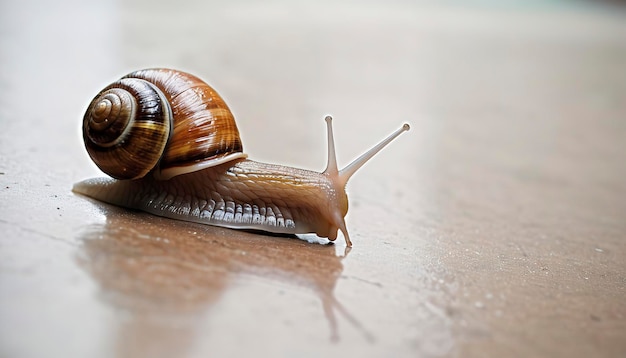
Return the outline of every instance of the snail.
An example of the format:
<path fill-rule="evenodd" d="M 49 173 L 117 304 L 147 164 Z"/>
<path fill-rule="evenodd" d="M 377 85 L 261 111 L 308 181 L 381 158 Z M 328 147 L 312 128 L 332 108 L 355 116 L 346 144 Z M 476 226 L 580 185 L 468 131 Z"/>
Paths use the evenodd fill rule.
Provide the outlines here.
<path fill-rule="evenodd" d="M 273 164 L 261 163 L 247 159 L 233 115 L 224 101 L 214 89 L 194 75 L 172 69 L 146 69 L 130 73 L 103 89 L 89 105 L 83 119 L 83 137 L 88 154 L 101 170 L 112 177 L 87 179 L 74 185 L 73 191 L 114 205 L 135 209 L 170 218 L 236 229 L 258 230 L 271 233 L 288 234 L 314 233 L 333 242 L 341 230 L 348 248 L 352 246 L 344 219 L 349 207 L 345 187 L 348 180 L 362 165 L 403 132 L 409 130 L 409 125 L 405 124 L 340 171 L 337 166 L 331 116 L 325 117 L 327 127 L 328 157 L 326 169 L 322 173 Z"/>

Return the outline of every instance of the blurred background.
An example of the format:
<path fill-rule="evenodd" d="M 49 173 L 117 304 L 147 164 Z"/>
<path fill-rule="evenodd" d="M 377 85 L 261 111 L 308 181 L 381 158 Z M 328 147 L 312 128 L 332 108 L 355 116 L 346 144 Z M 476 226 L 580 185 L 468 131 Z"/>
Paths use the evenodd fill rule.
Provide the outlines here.
<path fill-rule="evenodd" d="M 626 327 L 626 245 L 626 9 L 619 2 L 585 1 L 265 1 L 0 1 L 0 263 L 0 356 L 20 357 L 203 356 L 212 355 L 325 356 L 625 356 Z M 340 167 L 406 121 L 413 127 L 354 177 L 348 186 L 351 202 L 348 224 L 356 248 L 344 259 L 342 245 L 322 246 L 195 225 L 185 225 L 96 203 L 70 193 L 74 181 L 102 175 L 83 149 L 79 121 L 96 92 L 130 71 L 148 67 L 171 67 L 195 74 L 217 89 L 235 114 L 246 152 L 252 159 L 322 171 L 326 158 L 324 115 L 333 114 Z"/>
<path fill-rule="evenodd" d="M 452 109 L 468 118 L 489 104 L 487 114 L 500 124 L 507 121 L 496 111 L 522 106 L 529 120 L 549 116 L 543 102 L 548 102 L 554 110 L 579 111 L 576 107 L 595 108 L 618 98 L 598 82 L 606 78 L 618 84 L 624 75 L 609 68 L 623 56 L 624 27 L 622 9 L 597 2 L 557 1 L 473 1 L 320 2 L 314 5 L 303 2 L 271 2 L 231 1 L 224 3 L 186 1 L 175 5 L 169 2 L 72 2 L 2 1 L 2 119 L 13 113 L 42 119 L 39 108 L 46 108 L 48 113 L 68 113 L 61 121 L 38 121 L 43 125 L 64 125 L 75 132 L 80 111 L 103 86 L 137 68 L 171 67 L 197 74 L 219 90 L 236 113 L 247 150 L 260 159 L 304 163 L 308 166 L 323 166 L 322 157 L 308 156 L 300 159 L 291 149 L 277 152 L 267 145 L 267 138 L 255 139 L 251 134 L 265 127 L 280 127 L 293 134 L 281 139 L 286 149 L 302 143 L 320 149 L 323 141 L 308 142 L 304 132 L 324 130 L 321 119 L 327 112 L 335 115 L 339 134 L 348 132 L 357 122 L 364 136 L 375 129 L 389 131 L 405 120 L 415 124 L 418 130 L 411 134 L 415 141 L 422 141 L 423 127 L 442 126 Z M 569 101 L 561 86 L 581 94 L 585 102 Z M 371 142 L 370 137 L 345 156 L 349 158 Z M 473 127 L 472 120 L 458 121 Z M 37 108 L 31 104 L 34 95 L 37 99 Z"/>

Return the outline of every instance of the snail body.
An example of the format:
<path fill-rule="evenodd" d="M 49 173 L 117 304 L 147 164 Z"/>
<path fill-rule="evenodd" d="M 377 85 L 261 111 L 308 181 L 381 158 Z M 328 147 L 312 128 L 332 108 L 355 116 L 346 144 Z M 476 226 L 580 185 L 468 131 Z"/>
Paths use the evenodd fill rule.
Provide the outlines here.
<path fill-rule="evenodd" d="M 406 124 L 343 169 L 338 170 L 336 162 L 331 117 L 326 117 L 329 148 L 327 169 L 322 173 L 272 164 L 262 163 L 246 159 L 234 117 L 223 100 L 215 90 L 195 76 L 179 71 L 164 69 L 148 69 L 134 72 L 108 86 L 97 95 L 89 106 L 83 120 L 83 135 L 87 151 L 98 167 L 114 178 L 98 178 L 85 180 L 74 185 L 73 191 L 111 204 L 145 211 L 159 216 L 237 229 L 249 229 L 288 234 L 314 233 L 333 241 L 341 229 L 347 246 L 351 245 L 344 218 L 348 210 L 348 199 L 344 188 L 348 179 L 366 162 L 394 139 L 410 127 Z"/>

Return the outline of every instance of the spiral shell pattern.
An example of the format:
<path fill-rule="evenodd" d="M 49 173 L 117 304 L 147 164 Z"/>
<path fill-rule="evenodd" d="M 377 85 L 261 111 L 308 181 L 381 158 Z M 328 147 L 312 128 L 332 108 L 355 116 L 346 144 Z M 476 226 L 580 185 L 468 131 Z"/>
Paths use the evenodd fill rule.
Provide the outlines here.
<path fill-rule="evenodd" d="M 146 81 L 138 81 L 131 79 L 122 79 L 109 86 L 99 93 L 91 103 L 83 119 L 83 135 L 86 148 L 91 158 L 102 171 L 118 179 L 134 179 L 144 176 L 157 165 L 162 155 L 170 133 L 172 115 L 168 105 L 163 105 L 166 100 L 158 88 Z"/>
<path fill-rule="evenodd" d="M 83 137 L 90 156 L 102 171 L 118 179 L 137 179 L 154 170 L 156 176 L 167 170 L 176 173 L 182 173 L 218 164 L 231 159 L 245 158 L 235 119 L 225 102 L 214 89 L 198 78 L 185 72 L 166 69 L 147 69 L 130 73 L 101 91 L 91 103 L 83 119 Z"/>

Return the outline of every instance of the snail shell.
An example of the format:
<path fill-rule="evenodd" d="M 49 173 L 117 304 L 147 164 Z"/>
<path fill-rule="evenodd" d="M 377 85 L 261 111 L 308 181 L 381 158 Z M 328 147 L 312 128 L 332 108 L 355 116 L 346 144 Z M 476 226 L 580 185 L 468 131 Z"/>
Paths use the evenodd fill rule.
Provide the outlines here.
<path fill-rule="evenodd" d="M 348 201 L 345 186 L 350 177 L 364 164 L 403 132 L 409 130 L 409 125 L 405 124 L 340 171 L 337 166 L 331 120 L 327 115 L 328 159 L 326 168 L 322 173 L 279 165 L 262 163 L 246 159 L 234 118 L 226 104 L 214 89 L 193 75 L 169 69 L 149 69 L 134 72 L 109 85 L 96 96 L 89 106 L 83 120 L 83 136 L 88 153 L 100 169 L 118 180 L 107 178 L 88 179 L 74 185 L 74 191 L 106 202 L 171 218 L 237 229 L 251 229 L 288 234 L 311 233 L 334 240 L 340 230 L 343 234 L 347 247 L 351 245 L 344 218 L 348 210 Z"/>
<path fill-rule="evenodd" d="M 244 153 L 235 119 L 225 102 L 213 88 L 195 76 L 184 72 L 166 69 L 149 69 L 133 72 L 108 86 L 95 97 L 89 106 L 83 119 L 83 135 L 86 148 L 91 158 L 102 171 L 117 179 L 134 179 L 142 177 L 153 171 L 157 177 L 164 179 L 178 174 L 216 165 L 235 159 L 248 157 Z"/>

